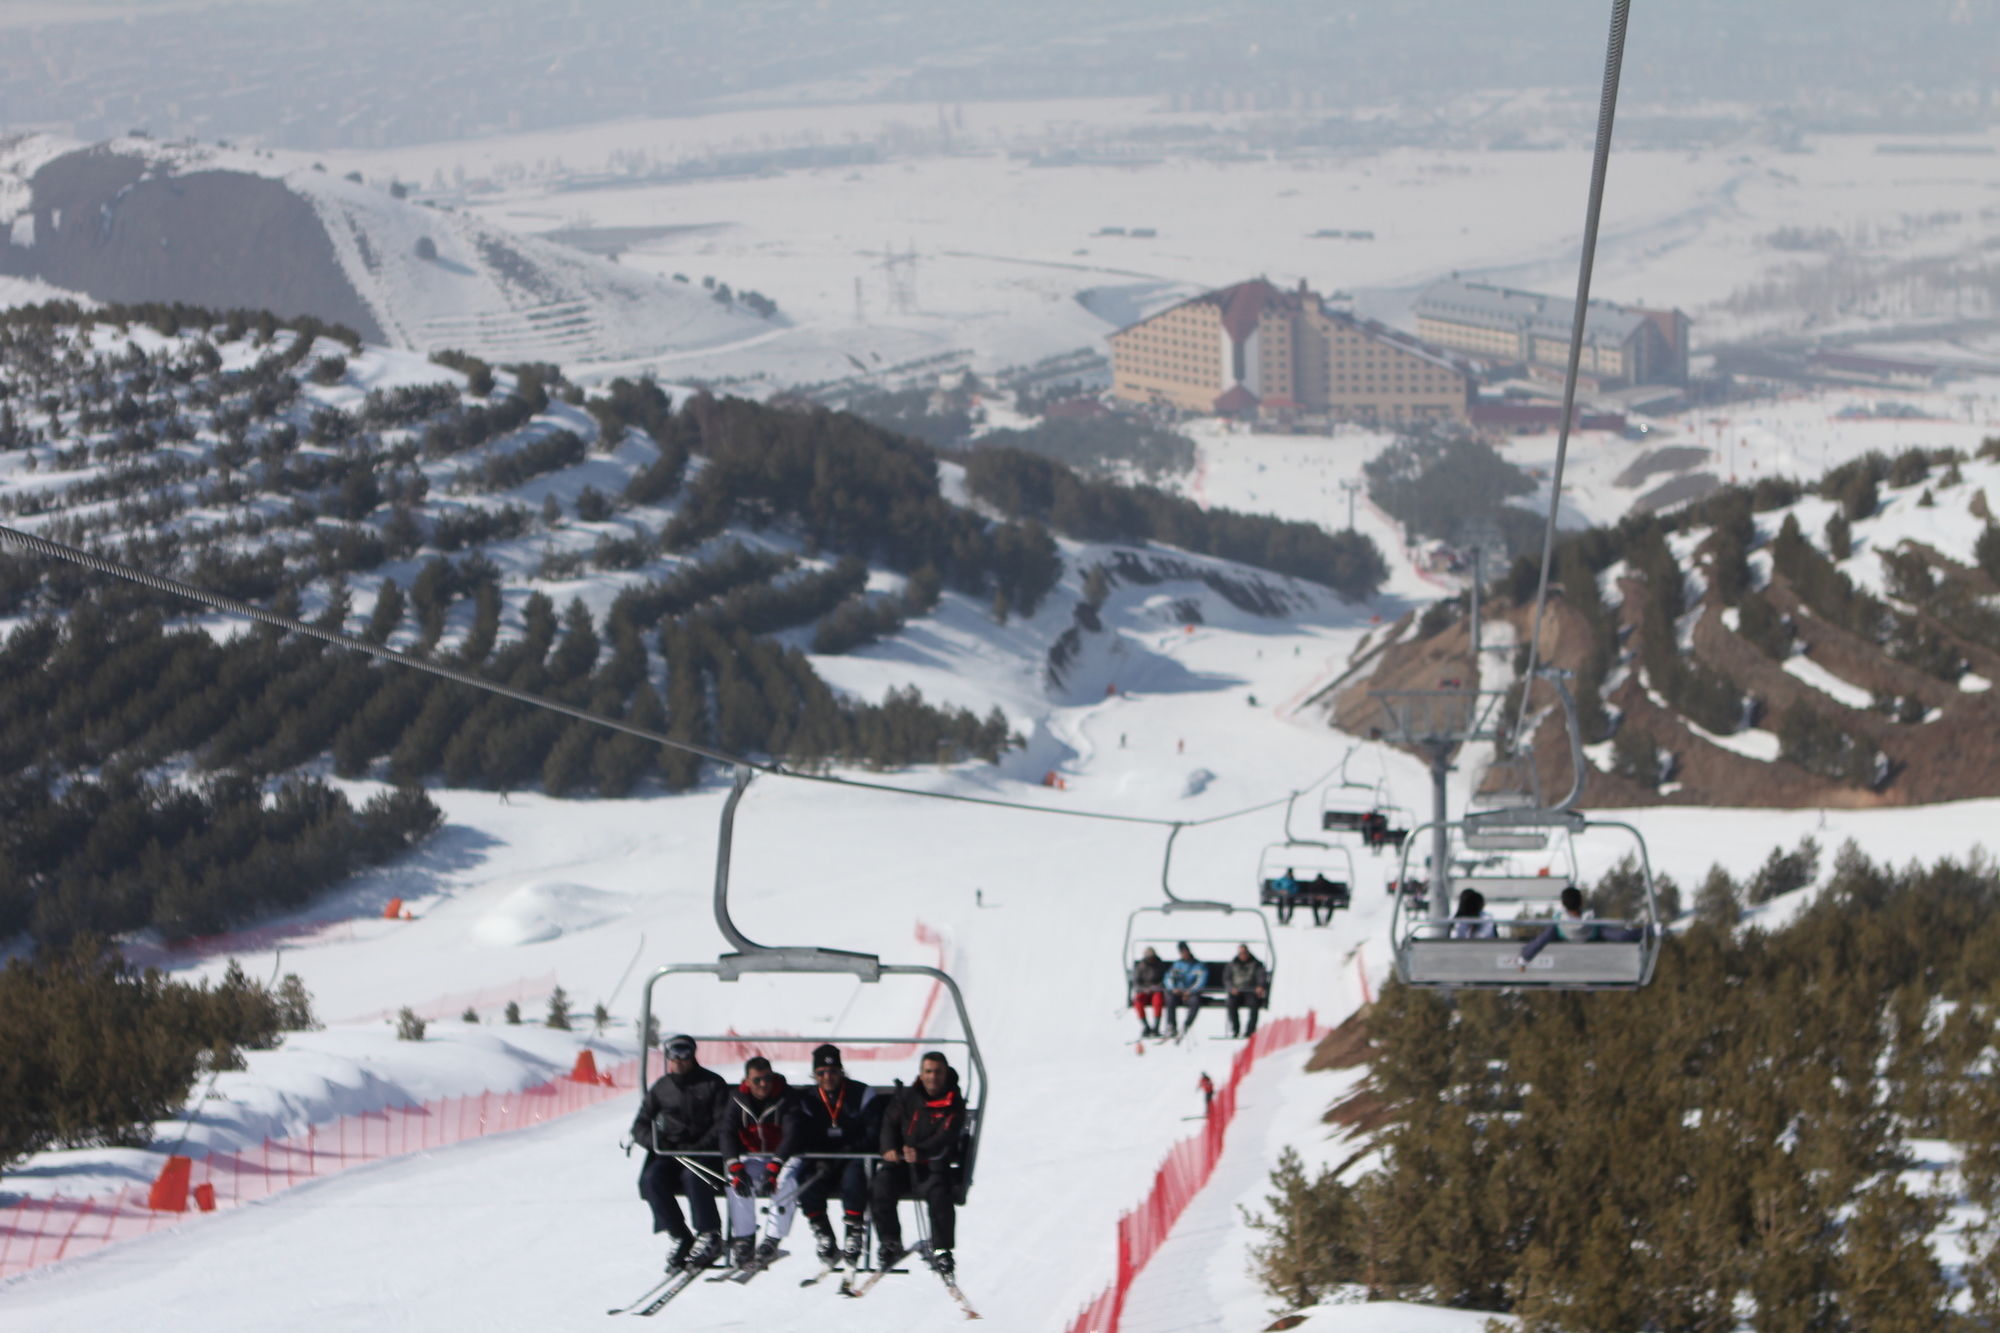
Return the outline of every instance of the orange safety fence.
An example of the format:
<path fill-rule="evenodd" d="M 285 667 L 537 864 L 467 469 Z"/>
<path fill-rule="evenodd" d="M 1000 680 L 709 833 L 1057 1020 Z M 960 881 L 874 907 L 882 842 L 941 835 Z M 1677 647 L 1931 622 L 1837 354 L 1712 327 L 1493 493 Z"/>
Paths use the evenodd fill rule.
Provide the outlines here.
<path fill-rule="evenodd" d="M 1214 1097 L 1201 1130 L 1174 1145 L 1156 1173 L 1151 1189 L 1137 1207 L 1121 1216 L 1117 1225 L 1116 1271 L 1113 1280 L 1068 1326 L 1068 1333 L 1117 1333 L 1125 1300 L 1135 1278 L 1166 1241 L 1172 1227 L 1211 1176 L 1222 1154 L 1226 1133 L 1234 1116 L 1240 1084 L 1263 1055 L 1316 1039 L 1325 1033 L 1311 1010 L 1305 1016 L 1278 1019 L 1263 1026 L 1235 1055 L 1226 1083 Z"/>
<path fill-rule="evenodd" d="M 581 1058 L 574 1073 L 519 1091 L 438 1098 L 419 1104 L 348 1115 L 281 1140 L 266 1139 L 256 1148 L 168 1158 L 159 1178 L 147 1186 L 129 1186 L 113 1194 L 82 1198 L 27 1198 L 0 1210 L 0 1280 L 180 1223 L 189 1210 L 212 1212 L 269 1197 L 294 1185 L 360 1165 L 544 1123 L 634 1092 L 638 1061 L 629 1059 L 590 1079 L 578 1079 L 587 1068 Z"/>

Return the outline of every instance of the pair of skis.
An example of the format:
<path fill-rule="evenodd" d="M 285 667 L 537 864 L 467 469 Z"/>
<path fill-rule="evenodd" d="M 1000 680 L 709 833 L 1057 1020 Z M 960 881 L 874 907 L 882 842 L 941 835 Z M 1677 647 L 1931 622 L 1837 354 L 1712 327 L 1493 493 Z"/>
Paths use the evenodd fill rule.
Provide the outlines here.
<path fill-rule="evenodd" d="M 708 1268 L 683 1269 L 668 1274 L 639 1297 L 626 1305 L 607 1309 L 607 1315 L 632 1315 L 649 1317 L 655 1315 L 697 1279 L 707 1274 L 706 1280 L 712 1283 L 721 1282 L 747 1283 L 786 1253 L 781 1250 L 769 1259 L 733 1267 L 725 1267 L 719 1272 L 710 1273 Z"/>
<path fill-rule="evenodd" d="M 953 1277 L 938 1270 L 933 1259 L 929 1241 L 921 1241 L 910 1253 L 917 1255 L 937 1275 L 947 1291 L 967 1319 L 978 1319 L 982 1317 L 971 1305 Z M 843 1295 L 858 1299 L 865 1296 L 882 1277 L 893 1271 L 903 1271 L 883 1267 L 870 1274 L 857 1286 L 843 1280 L 840 1290 Z"/>

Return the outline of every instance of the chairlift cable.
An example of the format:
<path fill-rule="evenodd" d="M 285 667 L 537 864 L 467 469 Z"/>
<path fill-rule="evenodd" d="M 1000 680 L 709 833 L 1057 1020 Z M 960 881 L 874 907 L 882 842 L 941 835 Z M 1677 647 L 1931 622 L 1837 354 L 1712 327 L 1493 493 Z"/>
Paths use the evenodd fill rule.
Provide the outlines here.
<path fill-rule="evenodd" d="M 1619 85 L 1630 0 L 1613 0 L 1577 285 L 1549 505 L 1541 554 L 1540 571 L 1530 638 L 1528 669 L 1523 679 L 1531 691 L 1539 663 L 1540 636 L 1551 569 L 1569 437 L 1573 415 L 1606 175 Z M 1513 748 L 1518 751 L 1528 711 L 1526 689 L 1514 725 Z"/>
<path fill-rule="evenodd" d="M 954 793 L 936 792 L 832 775 L 802 772 L 772 761 L 759 761 L 688 741 L 498 682 L 452 666 L 419 657 L 270 610 L 163 575 L 147 572 L 97 554 L 0 524 L 0 542 L 11 542 L 37 555 L 62 560 L 160 592 L 410 668 L 728 766 L 742 766 L 770 776 L 906 796 L 1076 818 L 1162 827 L 1196 827 L 1232 819 L 1284 804 L 1289 796 L 1193 821 L 1046 806 Z"/>

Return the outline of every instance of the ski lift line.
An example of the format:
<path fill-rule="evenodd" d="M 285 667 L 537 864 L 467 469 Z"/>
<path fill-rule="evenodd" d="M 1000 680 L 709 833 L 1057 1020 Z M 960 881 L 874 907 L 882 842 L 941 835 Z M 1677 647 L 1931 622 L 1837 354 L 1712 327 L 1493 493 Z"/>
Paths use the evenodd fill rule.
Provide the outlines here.
<path fill-rule="evenodd" d="M 1532 686 L 1539 660 L 1541 635 L 1569 438 L 1574 410 L 1591 283 L 1628 20 L 1630 0 L 1613 0 L 1585 224 L 1580 256 L 1578 282 L 1564 382 L 1562 411 L 1558 426 L 1558 437 L 1529 648 L 1530 654 L 1525 680 Z M 1518 750 L 1527 711 L 1525 694 L 1514 731 L 1514 748 Z"/>
<path fill-rule="evenodd" d="M 60 560 L 225 612 L 413 669 L 722 764 L 789 779 L 919 798 L 1090 820 L 1172 828 L 1193 827 L 1222 822 L 1285 804 L 1290 795 L 1220 815 L 1184 820 L 1037 805 L 956 793 L 928 791 L 832 775 L 801 772 L 774 762 L 762 762 L 681 739 L 565 703 L 291 617 L 166 576 L 151 573 L 11 527 L 0 525 L 0 543 L 10 542 L 34 554 Z"/>

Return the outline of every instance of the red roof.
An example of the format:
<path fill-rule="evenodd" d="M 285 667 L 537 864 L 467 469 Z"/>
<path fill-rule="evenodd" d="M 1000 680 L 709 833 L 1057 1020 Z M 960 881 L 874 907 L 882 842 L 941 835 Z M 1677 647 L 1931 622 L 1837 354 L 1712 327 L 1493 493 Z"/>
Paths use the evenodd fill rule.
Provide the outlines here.
<path fill-rule="evenodd" d="M 1213 411 L 1224 414 L 1247 411 L 1255 408 L 1258 404 L 1257 396 L 1242 384 L 1236 384 L 1216 398 L 1213 405 Z"/>
<path fill-rule="evenodd" d="M 1261 314 L 1270 308 L 1297 309 L 1302 303 L 1301 293 L 1281 290 L 1267 280 L 1258 278 L 1203 294 L 1193 300 L 1218 306 L 1222 313 L 1222 324 L 1234 342 L 1243 342 L 1256 330 Z"/>

